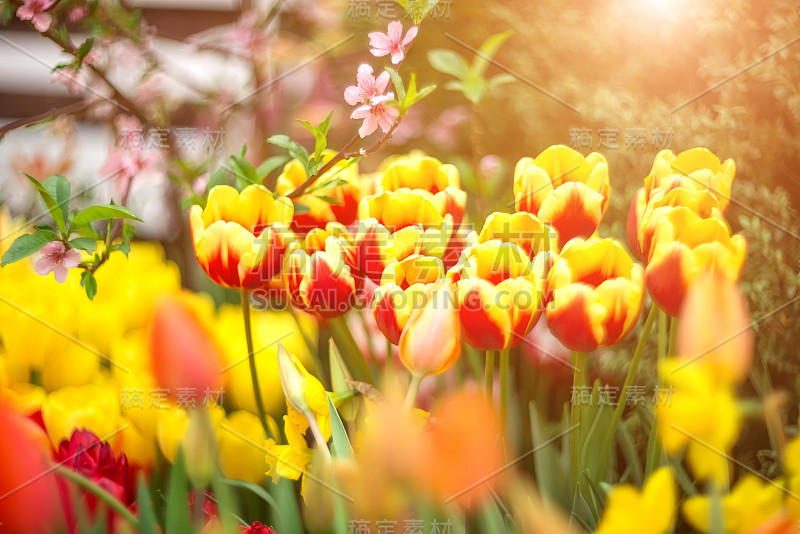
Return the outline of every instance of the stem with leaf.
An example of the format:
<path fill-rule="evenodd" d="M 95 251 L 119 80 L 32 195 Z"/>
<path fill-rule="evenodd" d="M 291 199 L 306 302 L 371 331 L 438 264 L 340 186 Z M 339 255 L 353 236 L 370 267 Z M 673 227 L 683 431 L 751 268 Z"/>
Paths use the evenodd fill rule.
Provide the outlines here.
<path fill-rule="evenodd" d="M 241 301 L 249 363 L 255 402 L 259 419 L 265 433 L 268 438 L 272 437 L 266 417 L 260 390 L 254 353 L 252 336 L 250 314 L 249 291 L 245 288 L 241 288 Z"/>

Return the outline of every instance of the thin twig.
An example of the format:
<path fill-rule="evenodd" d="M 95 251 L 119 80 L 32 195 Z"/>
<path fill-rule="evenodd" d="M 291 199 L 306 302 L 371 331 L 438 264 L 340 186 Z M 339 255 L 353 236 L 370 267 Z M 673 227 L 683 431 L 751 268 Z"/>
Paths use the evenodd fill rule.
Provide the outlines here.
<path fill-rule="evenodd" d="M 0 127 L 0 138 L 12 130 L 32 124 L 46 119 L 55 115 L 66 115 L 80 112 L 91 106 L 94 102 L 87 100 L 81 100 L 58 108 L 53 108 L 47 111 L 11 122 Z"/>

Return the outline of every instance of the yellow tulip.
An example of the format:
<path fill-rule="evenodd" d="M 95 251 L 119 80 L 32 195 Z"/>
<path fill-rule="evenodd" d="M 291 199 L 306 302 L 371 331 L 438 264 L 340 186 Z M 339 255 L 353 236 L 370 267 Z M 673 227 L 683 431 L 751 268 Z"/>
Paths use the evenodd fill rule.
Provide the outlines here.
<path fill-rule="evenodd" d="M 634 487 L 626 484 L 613 487 L 607 499 L 606 508 L 596 531 L 597 534 L 664 534 L 671 530 L 676 514 L 676 486 L 668 467 L 662 467 L 652 472 L 641 491 Z"/>
<path fill-rule="evenodd" d="M 88 429 L 102 440 L 111 440 L 117 433 L 120 427 L 120 412 L 118 396 L 112 388 L 104 385 L 85 385 L 77 387 L 73 386 L 63 388 L 48 395 L 42 404 L 42 418 L 48 435 L 54 448 L 58 447 L 62 440 L 68 440 L 76 429 Z"/>
<path fill-rule="evenodd" d="M 231 412 L 225 421 L 221 423 L 219 452 L 221 468 L 226 477 L 236 479 L 248 481 L 260 485 L 264 479 L 264 454 L 262 445 L 267 439 L 257 416 L 249 412 L 240 410 Z"/>

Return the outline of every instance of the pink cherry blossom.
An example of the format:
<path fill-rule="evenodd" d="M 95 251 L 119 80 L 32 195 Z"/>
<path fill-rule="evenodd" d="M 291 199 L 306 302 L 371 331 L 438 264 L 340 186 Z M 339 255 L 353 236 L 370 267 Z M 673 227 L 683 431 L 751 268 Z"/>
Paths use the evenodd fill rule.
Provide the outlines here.
<path fill-rule="evenodd" d="M 31 20 L 37 31 L 42 32 L 48 31 L 52 22 L 52 16 L 45 12 L 55 4 L 55 0 L 25 0 L 24 4 L 18 8 L 16 14 L 20 20 Z"/>
<path fill-rule="evenodd" d="M 363 123 L 359 130 L 359 134 L 362 138 L 373 133 L 379 126 L 384 133 L 389 132 L 393 123 L 397 117 L 399 113 L 397 109 L 384 105 L 395 97 L 392 92 L 387 94 L 372 98 L 370 104 L 364 105 L 354 110 L 351 116 L 352 119 L 364 119 Z"/>
<path fill-rule="evenodd" d="M 383 94 L 390 80 L 390 74 L 386 71 L 382 72 L 376 79 L 373 74 L 373 68 L 367 64 L 361 64 L 358 69 L 356 86 L 350 86 L 345 89 L 344 97 L 348 104 L 353 105 L 364 104 L 369 104 L 372 99 Z"/>
<path fill-rule="evenodd" d="M 57 241 L 53 241 L 46 244 L 42 249 L 39 257 L 34 264 L 34 269 L 37 274 L 44 276 L 53 271 L 55 280 L 59 283 L 63 283 L 67 279 L 68 270 L 77 267 L 81 262 L 81 253 L 75 249 L 71 249 L 67 250 L 63 242 Z"/>
<path fill-rule="evenodd" d="M 402 33 L 403 30 L 401 21 L 394 21 L 389 23 L 387 33 L 375 32 L 369 34 L 371 50 L 370 52 L 377 57 L 381 57 L 391 54 L 391 63 L 398 64 L 404 59 L 406 50 L 418 32 L 418 26 L 413 26 L 409 29 L 404 39 Z"/>

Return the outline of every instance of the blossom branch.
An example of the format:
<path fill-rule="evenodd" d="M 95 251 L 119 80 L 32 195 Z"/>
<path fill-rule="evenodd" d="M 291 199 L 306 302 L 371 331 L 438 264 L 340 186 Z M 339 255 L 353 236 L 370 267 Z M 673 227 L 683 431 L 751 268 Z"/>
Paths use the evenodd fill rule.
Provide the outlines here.
<path fill-rule="evenodd" d="M 6 124 L 0 127 L 0 139 L 9 132 L 15 129 L 47 119 L 53 116 L 68 115 L 78 113 L 87 109 L 95 103 L 89 100 L 82 100 L 60 107 L 51 109 L 47 111 L 17 120 Z"/>

